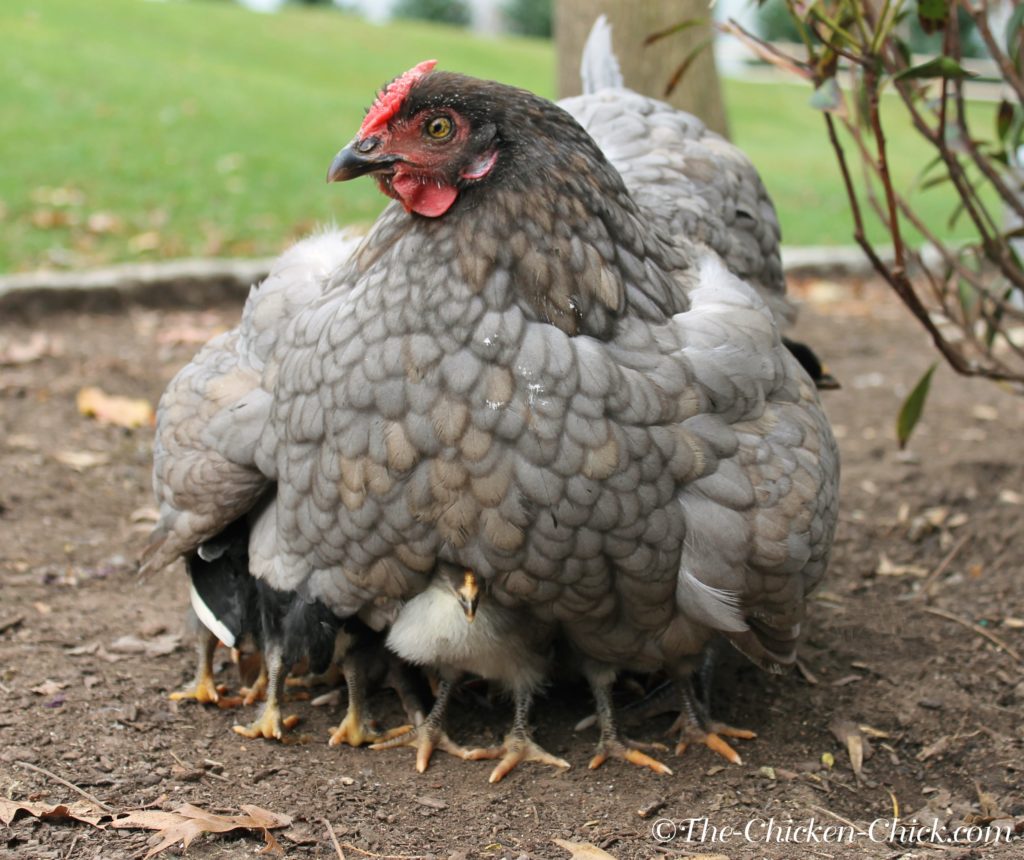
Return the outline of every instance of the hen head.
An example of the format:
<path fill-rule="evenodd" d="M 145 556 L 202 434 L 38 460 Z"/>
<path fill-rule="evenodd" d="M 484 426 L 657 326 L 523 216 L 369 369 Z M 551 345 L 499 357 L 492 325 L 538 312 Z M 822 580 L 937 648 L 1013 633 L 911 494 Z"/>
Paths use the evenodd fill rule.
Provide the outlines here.
<path fill-rule="evenodd" d="M 431 74 L 436 61 L 427 60 L 395 79 L 379 95 L 367 114 L 356 136 L 335 158 L 328 172 L 327 181 L 342 181 L 368 174 L 373 175 L 383 193 L 400 201 L 407 211 L 430 217 L 443 216 L 466 188 L 482 181 L 492 174 L 499 159 L 498 126 L 488 115 L 487 105 L 459 83 L 484 83 L 445 73 Z"/>

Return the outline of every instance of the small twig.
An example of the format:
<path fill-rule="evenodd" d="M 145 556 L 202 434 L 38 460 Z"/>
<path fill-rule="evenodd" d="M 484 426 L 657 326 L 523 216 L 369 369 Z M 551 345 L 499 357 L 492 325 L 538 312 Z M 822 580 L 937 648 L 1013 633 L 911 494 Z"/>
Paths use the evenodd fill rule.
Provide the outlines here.
<path fill-rule="evenodd" d="M 341 846 L 339 843 L 332 825 L 327 818 L 321 818 L 322 823 L 326 826 L 331 840 L 338 856 L 339 860 L 347 860 Z"/>
<path fill-rule="evenodd" d="M 921 584 L 917 597 L 927 597 L 931 587 L 938 578 L 944 573 L 971 536 L 968 534 L 961 537 L 954 545 L 947 554 L 931 572 L 926 577 Z"/>
<path fill-rule="evenodd" d="M 37 772 L 52 779 L 77 793 L 98 808 L 110 813 L 114 813 L 114 809 L 101 801 L 99 799 L 70 782 L 64 779 L 51 771 L 27 762 L 18 760 L 14 764 Z"/>
<path fill-rule="evenodd" d="M 828 809 L 811 804 L 810 807 L 812 810 L 829 816 L 852 828 L 854 832 L 858 834 L 862 832 L 862 828 L 854 822 Z"/>
<path fill-rule="evenodd" d="M 428 855 L 390 855 L 380 854 L 361 849 L 349 843 L 341 843 L 341 847 L 349 849 L 365 856 L 376 858 L 379 860 L 424 860 Z"/>
<path fill-rule="evenodd" d="M 64 860 L 68 860 L 70 859 L 74 850 L 81 835 L 76 833 L 73 839 L 64 856 Z"/>
<path fill-rule="evenodd" d="M 1024 664 L 1024 660 L 1018 652 L 993 633 L 980 625 L 962 618 L 948 611 L 934 607 L 922 607 L 922 611 L 953 622 L 973 631 L 977 634 L 988 640 L 1006 653 L 1019 663 Z"/>

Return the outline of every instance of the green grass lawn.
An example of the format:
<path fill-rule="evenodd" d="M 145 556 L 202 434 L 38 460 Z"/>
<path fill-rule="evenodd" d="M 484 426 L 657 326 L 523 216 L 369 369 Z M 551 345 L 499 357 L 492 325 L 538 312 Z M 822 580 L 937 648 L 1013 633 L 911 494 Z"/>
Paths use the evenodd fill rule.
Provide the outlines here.
<path fill-rule="evenodd" d="M 144 2 L 135 0 L 4 0 L 0 7 L 4 45 L 0 65 L 0 273 L 52 265 L 80 265 L 192 255 L 271 255 L 319 222 L 370 222 L 384 202 L 369 180 L 331 187 L 322 180 L 333 154 L 352 136 L 377 86 L 418 61 L 433 56 L 445 67 L 513 83 L 551 97 L 554 68 L 551 44 L 527 39 L 484 40 L 456 30 L 409 22 L 379 28 L 327 9 L 293 8 L 274 16 L 257 15 L 227 2 Z M 798 244 L 847 243 L 850 235 L 846 206 L 818 114 L 806 107 L 808 92 L 800 87 L 729 83 L 727 90 L 734 136 L 759 166 L 780 210 L 786 241 Z M 913 150 L 899 161 L 907 178 L 921 165 Z"/>

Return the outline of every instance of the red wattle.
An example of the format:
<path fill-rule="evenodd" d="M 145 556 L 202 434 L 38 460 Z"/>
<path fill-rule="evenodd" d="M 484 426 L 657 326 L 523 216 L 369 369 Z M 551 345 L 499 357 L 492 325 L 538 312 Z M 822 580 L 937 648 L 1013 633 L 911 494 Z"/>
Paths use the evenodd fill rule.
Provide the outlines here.
<path fill-rule="evenodd" d="M 392 188 L 407 210 L 428 217 L 440 217 L 451 207 L 458 195 L 457 189 L 450 185 L 439 185 L 430 181 L 422 182 L 412 175 L 400 174 L 395 176 L 392 182 Z"/>

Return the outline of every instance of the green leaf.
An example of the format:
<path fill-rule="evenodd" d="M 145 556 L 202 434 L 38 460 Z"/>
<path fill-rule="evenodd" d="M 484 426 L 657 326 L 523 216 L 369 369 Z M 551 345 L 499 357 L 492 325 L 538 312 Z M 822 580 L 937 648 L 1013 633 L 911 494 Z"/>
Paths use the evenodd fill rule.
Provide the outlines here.
<path fill-rule="evenodd" d="M 951 57 L 945 56 L 938 56 L 921 64 L 904 70 L 895 75 L 896 80 L 920 78 L 937 78 L 960 79 L 978 77 L 977 73 L 965 69 Z"/>
<path fill-rule="evenodd" d="M 918 382 L 904 402 L 898 415 L 896 427 L 897 440 L 901 449 L 905 448 L 922 414 L 925 402 L 929 392 L 932 376 L 938 365 L 937 361 L 931 365 Z"/>
<path fill-rule="evenodd" d="M 1004 141 L 1008 135 L 1014 118 L 1014 107 L 1008 100 L 1002 99 L 997 110 L 996 121 L 996 133 L 999 140 Z"/>
<path fill-rule="evenodd" d="M 910 48 L 905 40 L 894 34 L 891 38 L 894 46 L 906 66 L 910 66 L 912 59 L 912 53 Z"/>
<path fill-rule="evenodd" d="M 682 21 L 669 27 L 651 34 L 646 37 L 643 45 L 648 46 L 662 39 L 674 34 L 693 27 L 708 24 L 708 18 L 691 18 Z"/>
<path fill-rule="evenodd" d="M 950 11 L 948 0 L 918 0 L 918 17 L 923 31 L 928 35 L 944 28 L 948 22 Z"/>

